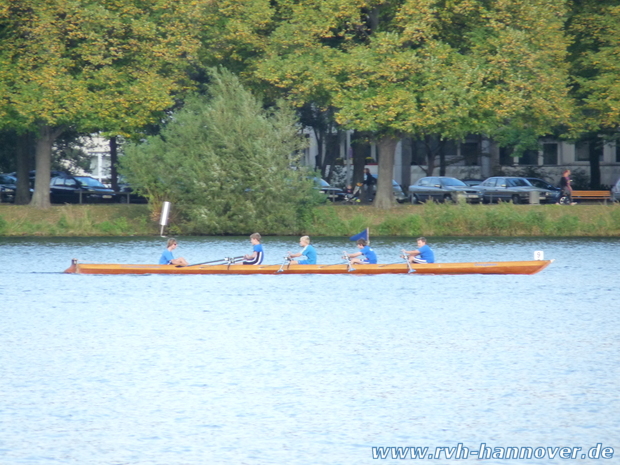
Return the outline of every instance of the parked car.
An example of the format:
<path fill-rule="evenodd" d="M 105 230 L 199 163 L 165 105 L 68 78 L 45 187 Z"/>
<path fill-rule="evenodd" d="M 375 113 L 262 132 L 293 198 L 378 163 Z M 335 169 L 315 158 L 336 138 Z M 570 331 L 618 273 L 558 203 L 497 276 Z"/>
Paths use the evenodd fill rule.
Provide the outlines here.
<path fill-rule="evenodd" d="M 469 203 L 479 203 L 482 199 L 480 191 L 475 187 L 467 186 L 464 182 L 452 177 L 435 176 L 421 178 L 409 187 L 412 203 L 417 203 L 431 200 L 441 202 L 449 201 L 453 202 L 457 202 L 461 199 Z"/>
<path fill-rule="evenodd" d="M 334 201 L 345 201 L 346 194 L 341 188 L 331 186 L 328 182 L 318 177 L 314 177 L 315 187 L 320 193 L 325 195 L 329 200 Z"/>
<path fill-rule="evenodd" d="M 0 201 L 9 203 L 10 202 L 14 202 L 15 200 L 16 187 L 17 181 L 15 177 L 9 175 L 1 174 L 0 177 Z"/>
<path fill-rule="evenodd" d="M 112 202 L 117 201 L 116 196 L 113 190 L 105 186 L 96 179 L 89 176 L 58 176 L 52 178 L 50 184 L 50 201 L 53 203 L 89 203 Z"/>
<path fill-rule="evenodd" d="M 127 183 L 122 181 L 118 183 L 118 191 L 117 198 L 120 203 L 148 203 L 148 200 L 144 197 L 140 195 L 135 193 L 133 188 Z"/>
<path fill-rule="evenodd" d="M 392 179 L 392 194 L 394 194 L 394 199 L 399 203 L 404 203 L 409 201 L 409 196 L 405 192 L 401 186 L 395 179 Z M 355 201 L 355 200 L 359 202 L 359 198 L 362 193 L 362 185 L 355 194 L 348 194 L 347 197 L 348 201 Z M 377 184 L 375 183 L 372 187 L 372 193 L 370 196 L 371 203 L 375 198 L 377 191 Z"/>
<path fill-rule="evenodd" d="M 484 203 L 489 203 L 501 201 L 512 202 L 516 204 L 521 203 L 530 203 L 530 196 L 532 192 L 538 192 L 540 203 L 554 203 L 555 196 L 555 192 L 550 190 L 534 187 L 526 178 L 518 177 L 498 177 L 489 178 L 475 188 L 480 189 L 482 194 Z"/>
<path fill-rule="evenodd" d="M 404 203 L 408 201 L 409 200 L 409 196 L 405 193 L 401 186 L 396 180 L 392 180 L 393 194 L 395 198 L 398 203 Z"/>
<path fill-rule="evenodd" d="M 561 196 L 561 188 L 553 185 L 543 179 L 527 177 L 526 179 L 534 186 L 542 189 L 546 189 L 555 193 L 552 199 L 550 199 L 548 203 L 558 203 Z"/>

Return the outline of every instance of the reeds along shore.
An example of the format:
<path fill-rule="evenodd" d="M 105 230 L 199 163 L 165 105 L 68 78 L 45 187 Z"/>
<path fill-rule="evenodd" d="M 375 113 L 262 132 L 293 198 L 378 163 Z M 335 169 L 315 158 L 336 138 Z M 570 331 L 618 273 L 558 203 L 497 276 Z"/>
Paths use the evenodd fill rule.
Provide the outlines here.
<path fill-rule="evenodd" d="M 292 231 L 281 230 L 261 231 L 264 235 L 350 236 L 369 226 L 373 236 L 532 236 L 577 237 L 581 236 L 620 237 L 620 204 L 608 205 L 597 204 L 570 206 L 546 205 L 514 205 L 506 203 L 495 205 L 440 204 L 428 203 L 423 205 L 398 205 L 390 210 L 379 210 L 371 206 L 325 205 L 314 209 L 302 230 Z M 141 236 L 158 235 L 159 227 L 147 205 L 63 205 L 44 210 L 23 206 L 0 204 L 0 236 Z M 169 234 L 182 235 L 209 235 L 210 231 L 194 231 L 190 223 L 171 222 L 167 229 Z M 231 231 L 230 234 L 245 234 L 247 231 Z"/>

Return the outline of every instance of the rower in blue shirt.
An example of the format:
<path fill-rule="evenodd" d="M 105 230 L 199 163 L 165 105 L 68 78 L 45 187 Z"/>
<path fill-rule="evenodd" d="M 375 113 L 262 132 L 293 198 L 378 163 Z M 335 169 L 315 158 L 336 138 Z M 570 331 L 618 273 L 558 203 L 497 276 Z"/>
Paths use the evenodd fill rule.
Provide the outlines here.
<path fill-rule="evenodd" d="M 261 235 L 258 233 L 254 233 L 250 235 L 250 242 L 252 243 L 253 249 L 252 253 L 244 255 L 243 265 L 259 265 L 262 263 L 264 255 L 263 247 L 261 243 Z"/>
<path fill-rule="evenodd" d="M 350 259 L 351 264 L 377 264 L 377 256 L 373 249 L 369 246 L 367 241 L 364 239 L 357 239 L 357 246 L 360 251 L 350 254 L 346 254 L 346 257 Z"/>
<path fill-rule="evenodd" d="M 174 258 L 173 251 L 177 248 L 178 244 L 177 240 L 174 238 L 169 238 L 167 242 L 166 248 L 160 257 L 159 264 L 162 265 L 188 266 L 188 263 L 184 257 Z"/>
<path fill-rule="evenodd" d="M 290 259 L 300 257 L 305 257 L 305 259 L 299 260 L 291 260 L 290 264 L 310 264 L 315 265 L 317 262 L 317 253 L 314 247 L 310 244 L 310 240 L 309 236 L 303 236 L 300 238 L 299 245 L 303 248 L 301 252 L 297 253 L 293 253 L 289 252 L 287 257 Z"/>
<path fill-rule="evenodd" d="M 431 263 L 435 263 L 435 258 L 434 253 L 431 248 L 427 245 L 427 241 L 425 237 L 419 237 L 417 240 L 418 249 L 410 251 L 403 250 L 403 253 L 408 256 L 408 260 L 412 263 L 423 264 Z"/>

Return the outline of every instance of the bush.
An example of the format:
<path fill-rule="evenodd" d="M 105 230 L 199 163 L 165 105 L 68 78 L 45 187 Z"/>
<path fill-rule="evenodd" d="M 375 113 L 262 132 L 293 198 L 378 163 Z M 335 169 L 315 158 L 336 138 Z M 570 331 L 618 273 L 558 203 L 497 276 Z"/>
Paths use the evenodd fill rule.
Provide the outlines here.
<path fill-rule="evenodd" d="M 155 212 L 159 210 L 163 201 L 171 201 L 184 220 L 186 231 L 195 234 L 245 234 L 257 231 L 274 234 L 291 229 L 300 229 L 309 221 L 303 210 L 313 207 L 312 182 L 308 172 L 300 166 L 298 152 L 304 142 L 298 131 L 294 111 L 282 102 L 268 111 L 263 108 L 260 101 L 244 88 L 235 76 L 224 70 L 213 70 L 211 74 L 212 82 L 207 96 L 194 96 L 187 101 L 182 109 L 174 114 L 158 136 L 149 137 L 144 144 L 129 146 L 122 161 L 122 170 L 129 182 L 149 198 Z"/>

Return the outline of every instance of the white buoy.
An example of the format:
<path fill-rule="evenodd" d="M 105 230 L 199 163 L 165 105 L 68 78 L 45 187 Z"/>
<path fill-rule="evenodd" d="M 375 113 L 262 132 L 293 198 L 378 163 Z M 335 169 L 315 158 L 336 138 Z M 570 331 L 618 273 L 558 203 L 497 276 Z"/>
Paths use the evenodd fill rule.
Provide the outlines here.
<path fill-rule="evenodd" d="M 163 238 L 164 227 L 167 225 L 170 208 L 170 202 L 165 201 L 162 206 L 162 211 L 160 217 L 160 221 L 161 229 L 160 234 Z"/>
<path fill-rule="evenodd" d="M 544 252 L 542 251 L 535 251 L 534 254 L 534 260 L 544 260 Z"/>

